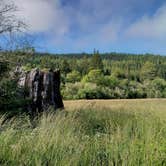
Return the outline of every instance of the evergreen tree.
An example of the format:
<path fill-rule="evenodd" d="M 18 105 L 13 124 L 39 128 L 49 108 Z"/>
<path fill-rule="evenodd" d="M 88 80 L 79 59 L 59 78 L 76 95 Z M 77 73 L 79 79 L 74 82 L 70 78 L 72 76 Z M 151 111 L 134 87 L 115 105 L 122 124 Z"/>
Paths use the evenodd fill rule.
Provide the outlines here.
<path fill-rule="evenodd" d="M 91 61 L 91 69 L 98 69 L 103 70 L 103 64 L 102 59 L 99 53 L 99 51 L 94 50 L 94 51 Z"/>
<path fill-rule="evenodd" d="M 141 77 L 144 81 L 146 79 L 153 80 L 156 76 L 157 72 L 156 74 L 157 70 L 156 72 L 156 66 L 152 63 L 148 61 L 149 62 L 146 62 L 143 66 L 141 70 L 141 74 L 140 72 L 141 76 Z"/>

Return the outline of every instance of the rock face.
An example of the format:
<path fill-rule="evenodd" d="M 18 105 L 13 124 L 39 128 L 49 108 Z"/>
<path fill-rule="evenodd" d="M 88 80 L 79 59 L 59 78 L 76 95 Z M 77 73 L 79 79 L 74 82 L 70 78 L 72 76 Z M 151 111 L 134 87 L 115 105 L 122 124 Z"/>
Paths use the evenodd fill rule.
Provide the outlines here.
<path fill-rule="evenodd" d="M 64 107 L 62 99 L 60 92 L 60 71 L 58 70 L 55 71 L 51 70 L 47 72 L 40 71 L 39 69 L 34 69 L 31 71 L 26 73 L 22 73 L 22 75 L 19 80 L 19 85 L 27 90 L 27 95 L 26 93 L 25 97 L 29 97 L 31 100 L 31 104 L 30 109 L 31 107 L 32 112 L 40 112 L 46 109 L 50 106 L 53 106 L 55 109 L 62 108 Z"/>

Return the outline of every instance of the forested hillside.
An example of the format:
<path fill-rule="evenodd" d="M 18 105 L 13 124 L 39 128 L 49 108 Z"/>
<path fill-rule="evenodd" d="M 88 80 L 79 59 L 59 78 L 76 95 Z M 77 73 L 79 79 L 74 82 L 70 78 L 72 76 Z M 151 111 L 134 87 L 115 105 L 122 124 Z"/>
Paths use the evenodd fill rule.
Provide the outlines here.
<path fill-rule="evenodd" d="M 1 96 L 4 96 L 0 100 L 0 102 L 7 102 L 6 98 L 10 100 L 12 97 L 12 100 L 17 97 L 15 85 L 16 87 L 15 81 L 10 81 L 15 79 L 11 78 L 11 71 L 14 71 L 16 66 L 21 66 L 23 70 L 28 71 L 34 68 L 39 68 L 42 70 L 46 70 L 50 68 L 54 69 L 59 68 L 61 71 L 61 91 L 64 99 L 105 99 L 128 98 L 162 98 L 166 97 L 166 57 L 157 55 L 152 55 L 148 54 L 144 55 L 120 54 L 116 53 L 112 53 L 100 54 L 97 50 L 92 54 L 88 54 L 84 53 L 80 54 L 66 54 L 56 55 L 40 53 L 29 52 L 29 53 L 18 52 L 9 52 L 1 53 L 0 72 L 1 81 L 0 82 L 1 92 Z"/>

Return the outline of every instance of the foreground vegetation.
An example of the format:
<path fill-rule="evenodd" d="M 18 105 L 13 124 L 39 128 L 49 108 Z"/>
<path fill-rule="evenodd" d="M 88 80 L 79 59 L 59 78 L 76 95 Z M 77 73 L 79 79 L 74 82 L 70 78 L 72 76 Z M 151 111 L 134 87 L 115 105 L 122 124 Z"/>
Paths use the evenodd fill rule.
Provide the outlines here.
<path fill-rule="evenodd" d="M 0 122 L 0 165 L 73 165 L 80 165 L 84 166 L 89 165 L 128 165 L 126 166 L 135 165 L 156 165 L 166 165 L 166 125 L 164 116 L 166 115 L 166 108 L 164 102 L 159 100 L 155 101 L 145 101 L 133 101 L 133 105 L 137 105 L 132 110 L 131 101 L 110 101 L 110 107 L 105 107 L 103 103 L 102 107 L 98 107 L 98 101 L 87 101 L 86 107 L 84 100 L 83 103 L 84 107 L 81 109 L 71 105 L 73 101 L 65 102 L 66 110 L 55 113 L 53 112 L 45 113 L 32 122 L 26 115 L 18 116 L 4 122 L 5 116 L 2 116 Z M 154 103 L 159 103 L 159 109 Z M 159 116 L 155 116 L 159 110 L 160 112 Z M 106 101 L 108 106 L 109 101 Z M 82 104 L 79 100 L 78 103 Z"/>

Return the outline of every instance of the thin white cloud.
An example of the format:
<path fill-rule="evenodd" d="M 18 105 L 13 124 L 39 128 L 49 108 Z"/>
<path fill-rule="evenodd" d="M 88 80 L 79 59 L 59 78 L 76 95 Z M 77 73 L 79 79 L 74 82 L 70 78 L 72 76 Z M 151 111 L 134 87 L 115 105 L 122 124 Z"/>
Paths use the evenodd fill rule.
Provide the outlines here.
<path fill-rule="evenodd" d="M 77 50 L 82 48 L 86 49 L 92 46 L 96 47 L 100 47 L 102 45 L 110 45 L 114 42 L 118 43 L 120 41 L 129 41 L 130 37 L 139 38 L 143 41 L 145 37 L 146 38 L 156 38 L 154 39 L 166 38 L 166 5 L 164 5 L 152 16 L 140 16 L 136 22 L 133 22 L 138 15 L 144 15 L 145 12 L 149 13 L 149 12 L 154 5 L 157 0 L 147 0 L 149 1 L 141 0 L 83 0 L 78 0 L 72 1 L 68 0 L 66 5 L 62 4 L 62 0 L 14 0 L 19 9 L 18 16 L 25 19 L 30 28 L 30 32 L 44 33 L 46 44 L 53 48 L 62 49 L 69 48 L 69 47 L 73 50 Z"/>
<path fill-rule="evenodd" d="M 145 38 L 149 38 L 162 39 L 166 37 L 166 4 L 159 8 L 153 16 L 144 16 L 136 22 L 134 23 L 127 29 L 126 34 L 128 37 Z"/>
<path fill-rule="evenodd" d="M 18 16 L 25 20 L 25 21 L 29 26 L 30 31 L 33 32 L 41 32 L 54 31 L 54 33 L 59 34 L 63 34 L 67 32 L 68 30 L 68 21 L 65 15 L 65 14 L 61 8 L 60 4 L 58 0 L 15 0 L 15 3 L 16 5 L 19 9 Z"/>

